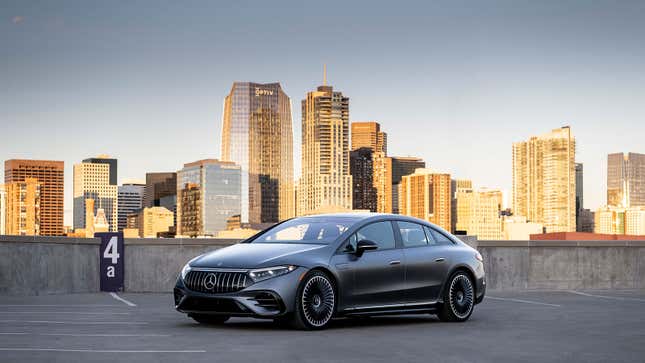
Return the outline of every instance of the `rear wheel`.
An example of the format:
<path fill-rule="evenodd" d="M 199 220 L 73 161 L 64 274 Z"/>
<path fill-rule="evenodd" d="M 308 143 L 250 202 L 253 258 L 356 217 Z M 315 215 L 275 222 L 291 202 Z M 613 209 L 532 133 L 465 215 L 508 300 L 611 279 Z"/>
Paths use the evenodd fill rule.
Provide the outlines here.
<path fill-rule="evenodd" d="M 469 276 L 464 271 L 459 271 L 451 276 L 444 292 L 444 302 L 438 314 L 440 320 L 448 322 L 462 322 L 468 320 L 473 311 L 475 298 L 473 284 Z"/>
<path fill-rule="evenodd" d="M 303 280 L 298 290 L 296 300 L 296 306 L 292 321 L 292 325 L 296 328 L 305 330 L 322 329 L 328 325 L 335 311 L 336 305 L 336 297 L 333 284 L 328 276 L 324 273 L 320 271 L 311 271 Z"/>
<path fill-rule="evenodd" d="M 189 314 L 189 317 L 193 318 L 193 319 L 201 324 L 209 325 L 213 325 L 222 324 L 227 321 L 230 317 L 225 315 L 217 315 L 197 314 Z"/>

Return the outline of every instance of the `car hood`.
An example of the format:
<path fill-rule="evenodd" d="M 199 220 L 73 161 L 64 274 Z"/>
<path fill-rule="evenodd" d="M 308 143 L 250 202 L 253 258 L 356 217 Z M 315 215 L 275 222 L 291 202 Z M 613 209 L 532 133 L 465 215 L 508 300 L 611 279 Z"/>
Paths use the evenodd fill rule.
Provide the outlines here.
<path fill-rule="evenodd" d="M 259 268 L 273 266 L 279 264 L 299 264 L 301 259 L 304 255 L 313 254 L 320 250 L 328 247 L 328 245 L 310 244 L 280 243 L 240 243 L 235 245 L 219 249 L 200 256 L 189 264 L 193 267 L 224 268 Z"/>

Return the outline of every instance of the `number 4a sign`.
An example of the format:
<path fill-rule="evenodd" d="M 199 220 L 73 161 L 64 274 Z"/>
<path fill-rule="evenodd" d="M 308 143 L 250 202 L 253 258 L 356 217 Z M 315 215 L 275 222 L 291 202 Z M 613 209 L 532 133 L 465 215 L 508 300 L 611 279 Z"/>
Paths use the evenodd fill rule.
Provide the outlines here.
<path fill-rule="evenodd" d="M 101 238 L 101 242 L 99 251 L 100 269 L 100 290 L 111 292 L 123 291 L 124 285 L 124 242 L 123 233 L 95 233 L 95 236 Z"/>

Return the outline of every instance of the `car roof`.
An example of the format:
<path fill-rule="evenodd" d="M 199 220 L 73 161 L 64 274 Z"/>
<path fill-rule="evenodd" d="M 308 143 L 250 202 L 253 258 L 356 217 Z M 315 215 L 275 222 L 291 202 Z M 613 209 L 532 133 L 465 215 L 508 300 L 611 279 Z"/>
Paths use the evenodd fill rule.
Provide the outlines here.
<path fill-rule="evenodd" d="M 297 218 L 308 219 L 333 220 L 344 219 L 351 220 L 355 222 L 371 219 L 372 220 L 393 219 L 398 220 L 402 220 L 430 225 L 439 228 L 438 226 L 425 220 L 409 216 L 397 214 L 384 213 L 362 212 L 349 213 L 345 212 L 346 213 L 332 213 L 320 214 L 297 217 Z"/>

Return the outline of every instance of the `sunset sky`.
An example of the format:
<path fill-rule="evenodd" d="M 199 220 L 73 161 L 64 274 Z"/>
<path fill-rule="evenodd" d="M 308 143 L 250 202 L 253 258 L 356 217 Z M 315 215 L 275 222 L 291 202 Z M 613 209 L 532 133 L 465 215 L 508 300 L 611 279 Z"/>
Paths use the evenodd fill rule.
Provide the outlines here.
<path fill-rule="evenodd" d="M 219 156 L 223 99 L 234 81 L 280 82 L 293 103 L 295 173 L 300 172 L 300 102 L 307 92 L 322 83 L 322 64 L 327 64 L 328 82 L 350 98 L 350 121 L 377 120 L 388 134 L 390 155 L 423 157 L 431 168 L 451 173 L 456 178 L 471 178 L 476 186 L 511 189 L 511 143 L 569 124 L 577 141 L 577 161 L 584 163 L 585 207 L 594 209 L 605 202 L 606 154 L 621 151 L 645 152 L 645 1 L 508 1 L 384 2 L 172 1 L 89 2 L 85 1 L 6 1 L 0 3 L 0 159 L 21 158 L 65 160 L 66 166 L 66 225 L 71 223 L 72 165 L 88 157 L 106 153 L 119 159 L 119 179 L 144 178 L 147 171 L 176 171 L 186 162 Z"/>

